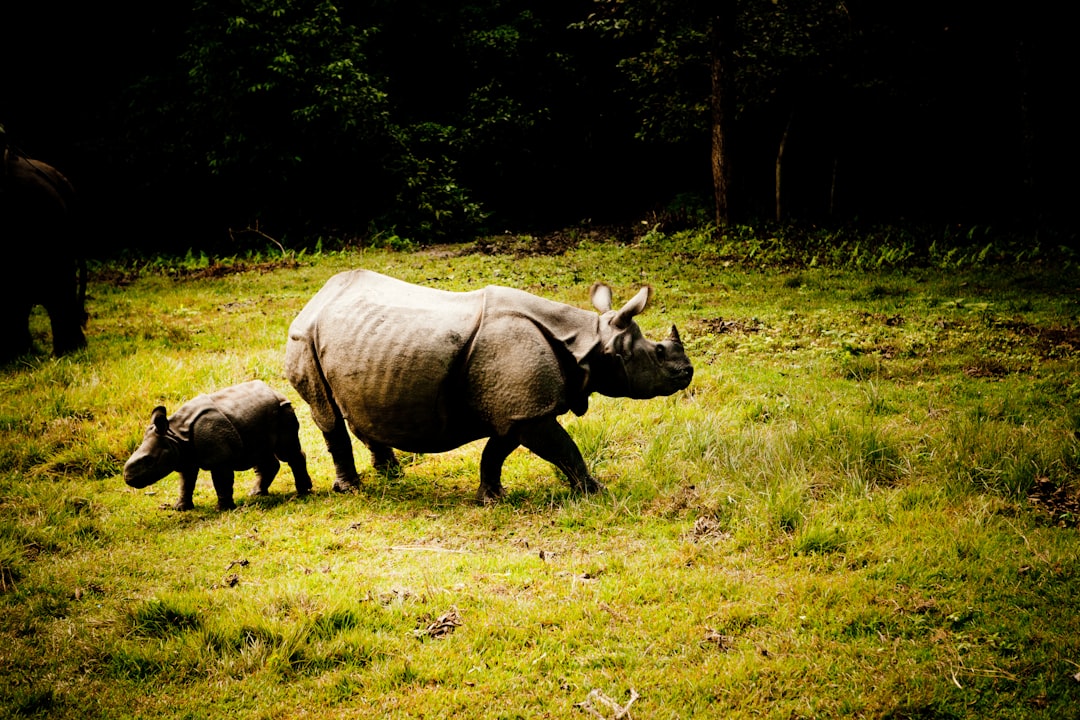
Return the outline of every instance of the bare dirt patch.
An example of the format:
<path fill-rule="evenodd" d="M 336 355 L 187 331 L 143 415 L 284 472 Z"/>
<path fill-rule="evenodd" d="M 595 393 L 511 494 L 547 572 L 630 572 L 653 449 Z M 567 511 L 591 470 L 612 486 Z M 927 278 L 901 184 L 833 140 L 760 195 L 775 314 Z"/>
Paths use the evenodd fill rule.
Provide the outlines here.
<path fill-rule="evenodd" d="M 1000 379 L 1015 373 L 1023 373 L 1031 369 L 1026 365 L 1011 367 L 1009 364 L 993 358 L 983 358 L 963 366 L 963 373 L 969 377 L 980 379 Z"/>
<path fill-rule="evenodd" d="M 695 323 L 695 329 L 703 333 L 722 334 L 728 333 L 733 334 L 747 334 L 760 332 L 763 328 L 762 323 L 755 319 L 725 319 L 720 317 L 701 319 Z"/>
<path fill-rule="evenodd" d="M 93 281 L 118 287 L 127 286 L 144 274 L 158 272 L 174 279 L 213 279 L 246 272 L 256 272 L 263 274 L 284 268 L 298 268 L 301 263 L 293 257 L 283 257 L 275 260 L 259 262 L 240 261 L 225 263 L 212 262 L 204 267 L 185 267 L 180 264 L 155 271 L 140 267 L 104 267 L 90 272 L 90 277 Z"/>
<path fill-rule="evenodd" d="M 1047 358 L 1072 356 L 1080 351 L 1080 327 L 1060 326 L 1043 327 L 1020 319 L 1000 320 L 994 323 L 995 328 L 1010 331 L 1019 336 L 1031 339 L 1036 349 L 1042 357 Z"/>
<path fill-rule="evenodd" d="M 605 225 L 563 229 L 535 235 L 529 234 L 507 234 L 484 237 L 462 248 L 460 254 L 511 255 L 515 257 L 538 256 L 555 256 L 562 255 L 578 246 L 584 241 L 607 243 L 629 244 L 635 241 L 643 231 L 632 225 Z"/>
<path fill-rule="evenodd" d="M 1038 478 L 1028 494 L 1028 500 L 1036 508 L 1044 513 L 1050 519 L 1052 523 L 1060 527 L 1077 527 L 1080 522 L 1080 489 L 1058 484 L 1047 478 Z"/>

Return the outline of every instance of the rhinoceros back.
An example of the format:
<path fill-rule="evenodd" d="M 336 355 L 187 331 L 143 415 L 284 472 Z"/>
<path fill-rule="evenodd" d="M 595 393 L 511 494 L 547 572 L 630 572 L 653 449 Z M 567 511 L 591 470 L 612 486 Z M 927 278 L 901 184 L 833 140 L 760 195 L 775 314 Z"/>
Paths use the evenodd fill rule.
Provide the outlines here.
<path fill-rule="evenodd" d="M 416 286 L 363 269 L 335 275 L 309 302 L 290 326 L 285 368 L 291 382 L 310 405 L 315 422 L 325 433 L 336 424 L 335 406 L 356 435 L 404 450 L 434 452 L 454 447 L 481 435 L 463 411 L 460 395 L 464 390 L 461 371 L 484 309 L 483 291 L 459 293 Z"/>
<path fill-rule="evenodd" d="M 191 444 L 197 465 L 205 469 L 226 465 L 236 469 L 246 469 L 252 467 L 258 457 L 275 447 L 278 434 L 278 417 L 281 407 L 289 404 L 286 398 L 261 381 L 255 380 L 222 389 L 207 395 L 196 396 L 179 408 L 170 418 L 170 424 L 177 435 Z"/>

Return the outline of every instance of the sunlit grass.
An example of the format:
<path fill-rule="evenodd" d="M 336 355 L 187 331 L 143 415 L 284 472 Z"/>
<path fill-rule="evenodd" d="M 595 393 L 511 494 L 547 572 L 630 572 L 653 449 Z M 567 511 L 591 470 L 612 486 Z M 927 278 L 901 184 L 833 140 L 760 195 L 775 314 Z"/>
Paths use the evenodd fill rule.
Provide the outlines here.
<path fill-rule="evenodd" d="M 802 270 L 769 272 L 728 264 L 709 246 L 673 255 L 666 247 L 587 244 L 556 258 L 371 251 L 306 258 L 297 266 L 203 278 L 144 274 L 127 285 L 91 284 L 89 349 L 59 361 L 39 354 L 0 373 L 0 677 L 0 715 L 19 717 L 419 717 L 560 717 L 586 714 L 579 706 L 595 689 L 640 717 L 1066 717 L 1080 702 L 1076 510 L 1067 503 L 1047 511 L 1026 499 L 1034 486 L 1061 488 L 1059 501 L 1074 497 L 1080 458 L 1075 301 L 1057 289 L 1078 286 L 1068 273 Z M 520 449 L 504 465 L 505 500 L 483 508 L 474 503 L 482 442 L 438 455 L 404 455 L 401 477 L 381 476 L 355 442 L 361 489 L 346 496 L 329 491 L 333 468 L 305 407 L 281 374 L 286 327 L 306 300 L 334 272 L 357 264 L 452 290 L 507 283 L 585 308 L 592 280 L 607 279 L 623 301 L 646 280 L 656 287 L 656 305 L 639 319 L 646 334 L 658 339 L 676 322 L 697 370 L 692 387 L 672 397 L 641 401 L 593 397 L 587 415 L 561 419 L 606 491 L 578 496 L 549 464 Z M 219 514 L 205 473 L 189 513 L 175 513 L 176 476 L 143 490 L 127 489 L 118 474 L 158 403 L 171 409 L 198 393 L 257 377 L 285 393 L 297 407 L 316 492 L 296 499 L 287 466 L 264 498 L 244 497 L 249 475 L 237 476 L 237 510 Z M 47 325 L 36 319 L 35 340 L 46 347 Z M 428 632 L 452 611 L 459 624 Z"/>

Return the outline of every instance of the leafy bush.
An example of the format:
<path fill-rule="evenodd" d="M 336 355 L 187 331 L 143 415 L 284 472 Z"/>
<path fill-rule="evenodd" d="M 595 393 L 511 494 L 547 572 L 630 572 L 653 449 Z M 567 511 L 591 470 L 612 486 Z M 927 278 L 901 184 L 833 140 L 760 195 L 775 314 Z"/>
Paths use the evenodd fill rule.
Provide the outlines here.
<path fill-rule="evenodd" d="M 826 228 L 810 226 L 765 224 L 755 225 L 733 225 L 719 230 L 707 223 L 683 230 L 668 231 L 663 223 L 646 221 L 650 228 L 640 240 L 647 245 L 739 265 L 780 268 L 801 267 L 850 268 L 864 270 L 880 270 L 925 267 L 954 270 L 1037 262 L 1054 262 L 1069 267 L 1076 263 L 1076 252 L 1067 243 L 1045 248 L 1038 239 L 1010 233 L 999 233 L 984 227 L 938 229 L 927 227 L 887 226 Z"/>

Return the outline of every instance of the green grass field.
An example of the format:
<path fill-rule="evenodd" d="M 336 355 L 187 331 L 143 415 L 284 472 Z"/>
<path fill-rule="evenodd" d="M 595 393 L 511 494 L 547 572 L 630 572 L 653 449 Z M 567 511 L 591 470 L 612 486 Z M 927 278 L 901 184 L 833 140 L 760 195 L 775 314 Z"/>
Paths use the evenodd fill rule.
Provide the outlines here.
<path fill-rule="evenodd" d="M 1080 709 L 1080 487 L 1080 273 L 1050 264 L 943 269 L 761 269 L 703 247 L 587 241 L 561 255 L 442 250 L 325 253 L 234 272 L 98 272 L 90 286 L 88 350 L 57 361 L 40 354 L 0 370 L 0 717 L 94 718 L 623 717 L 650 718 L 1067 718 Z M 404 455 L 402 477 L 381 477 L 357 446 L 363 489 L 352 496 L 331 493 L 332 465 L 306 408 L 282 375 L 285 332 L 296 312 L 333 272 L 360 266 L 449 290 L 506 284 L 585 308 L 592 281 L 607 280 L 621 304 L 646 281 L 655 287 L 654 303 L 637 322 L 655 340 L 677 323 L 697 372 L 688 390 L 646 402 L 593 396 L 588 415 L 562 419 L 606 493 L 574 495 L 550 465 L 520 449 L 504 469 L 505 500 L 484 508 L 475 503 L 481 442 L 439 455 Z M 217 513 L 208 473 L 201 474 L 193 512 L 172 511 L 179 479 L 174 475 L 143 491 L 126 488 L 119 474 L 158 403 L 172 410 L 193 395 L 256 377 L 285 393 L 297 408 L 316 492 L 297 500 L 285 466 L 265 499 L 244 496 L 251 474 L 237 474 L 237 510 Z M 47 347 L 47 320 L 36 312 L 32 324 L 39 347 Z"/>

